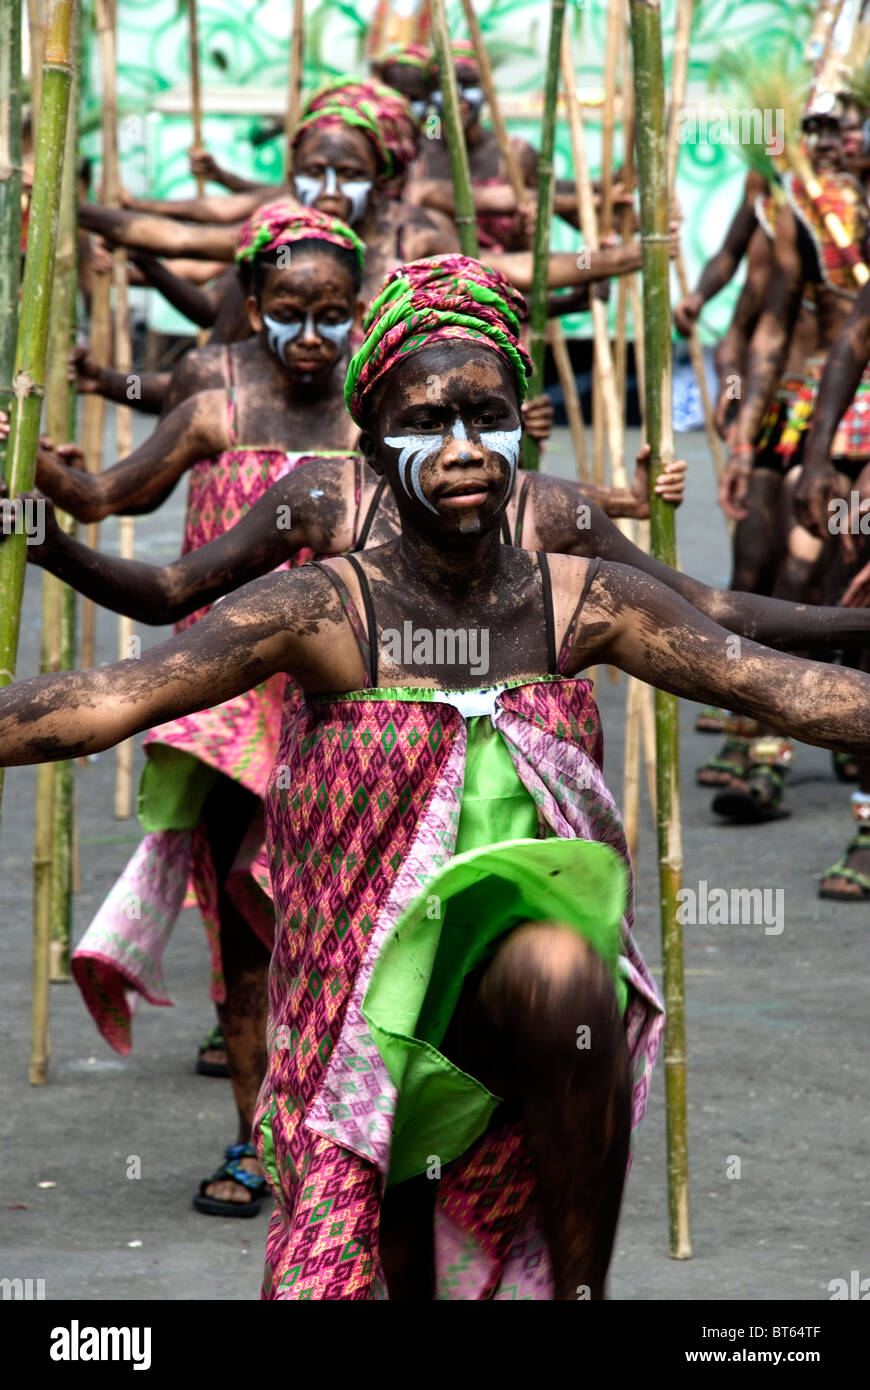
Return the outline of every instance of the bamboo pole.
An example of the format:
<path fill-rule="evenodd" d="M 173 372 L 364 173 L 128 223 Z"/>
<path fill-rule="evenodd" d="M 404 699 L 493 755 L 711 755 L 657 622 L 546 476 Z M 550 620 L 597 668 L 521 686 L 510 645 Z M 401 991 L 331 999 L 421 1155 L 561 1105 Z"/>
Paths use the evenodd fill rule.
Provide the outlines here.
<path fill-rule="evenodd" d="M 556 114 L 560 72 L 560 55 L 564 26 L 565 0 L 552 0 L 550 14 L 550 33 L 546 68 L 541 140 L 538 168 L 538 196 L 534 243 L 529 343 L 529 353 L 534 367 L 529 391 L 533 395 L 541 393 L 543 388 L 548 302 L 548 270 L 555 183 L 554 178 L 554 157 Z M 537 441 L 526 435 L 523 441 L 523 460 L 526 469 L 538 470 L 540 450 Z"/>
<path fill-rule="evenodd" d="M 576 80 L 569 34 L 566 28 L 562 36 L 561 66 L 570 126 L 572 151 L 578 200 L 578 214 L 585 241 L 593 253 L 600 248 L 598 224 L 586 151 L 584 124 L 576 91 Z M 600 375 L 605 411 L 605 424 L 611 460 L 612 483 L 621 488 L 627 485 L 624 457 L 624 439 L 623 418 L 616 392 L 616 380 L 608 330 L 606 306 L 594 294 L 590 298 L 593 319 L 595 372 Z"/>
<path fill-rule="evenodd" d="M 121 183 L 118 147 L 118 123 L 116 33 L 116 0 L 97 0 L 103 95 L 103 191 L 106 206 L 117 208 L 121 203 Z M 122 246 L 113 251 L 114 325 L 114 367 L 126 375 L 132 371 L 127 274 L 127 252 Z M 115 816 L 121 819 L 130 817 L 132 801 L 133 741 L 127 739 L 116 749 Z M 133 451 L 132 418 L 129 406 L 115 405 L 115 446 L 118 457 L 125 457 Z M 130 656 L 133 649 L 134 626 L 130 617 L 122 616 L 118 620 L 118 658 L 122 660 Z M 134 559 L 134 523 L 132 517 L 120 517 L 119 551 L 122 559 Z"/>
<path fill-rule="evenodd" d="M 18 318 L 20 263 L 22 176 L 21 75 L 21 0 L 0 0 L 0 408 L 9 414 L 13 399 L 12 386 Z M 5 477 L 6 441 L 0 439 L 0 477 Z"/>
<path fill-rule="evenodd" d="M 459 97 L 444 4 L 444 0 L 430 0 L 431 33 L 439 70 L 439 83 L 443 99 L 443 114 L 454 195 L 454 218 L 457 228 L 462 255 L 479 258 L 477 226 L 465 136 L 461 118 Z"/>
<path fill-rule="evenodd" d="M 463 9 L 480 71 L 482 87 L 488 104 L 494 130 L 509 182 L 518 206 L 524 201 L 528 193 L 500 106 L 489 57 L 478 20 L 471 0 L 462 0 Z M 559 319 L 551 319 L 549 326 L 551 347 L 563 392 L 576 465 L 581 479 L 587 478 L 587 463 L 585 433 L 581 406 L 569 353 Z"/>
<path fill-rule="evenodd" d="M 601 142 L 601 209 L 599 221 L 600 236 L 607 236 L 612 228 L 612 174 L 615 116 L 616 76 L 617 63 L 623 20 L 622 4 L 615 0 L 607 6 L 604 61 Z M 609 407 L 604 393 L 602 380 L 597 369 L 593 373 L 592 405 L 595 481 L 603 485 L 605 478 L 605 442 L 608 437 L 605 423 Z M 617 397 L 624 402 L 624 396 Z"/>
<path fill-rule="evenodd" d="M 285 178 L 289 177 L 291 140 L 301 117 L 302 105 L 303 51 L 304 27 L 304 0 L 293 0 L 293 9 L 288 80 L 287 107 L 285 121 L 285 135 L 284 166 Z"/>
<path fill-rule="evenodd" d="M 565 335 L 558 318 L 550 321 L 550 343 L 562 390 L 571 437 L 575 463 L 580 481 L 591 481 L 588 453 L 586 444 L 585 425 L 573 367 Z"/>
<path fill-rule="evenodd" d="M 21 33 L 22 27 L 21 0 L 0 0 L 0 409 L 10 414 L 13 400 L 13 379 L 18 316 L 20 265 L 22 180 L 21 69 Z M 7 441 L 0 441 L 0 479 L 6 476 Z M 0 803 L 2 799 L 4 769 L 0 768 Z"/>
<path fill-rule="evenodd" d="M 9 495 L 13 498 L 33 488 L 44 388 L 51 295 L 45 290 L 53 281 L 57 241 L 57 219 L 70 90 L 73 72 L 71 59 L 75 17 L 75 0 L 54 0 L 46 33 L 41 100 L 25 267 L 15 359 L 7 476 Z M 26 555 L 24 534 L 12 534 L 0 550 L 0 687 L 14 680 Z M 29 1078 L 32 1085 L 45 1084 L 49 1050 L 48 1019 L 49 947 L 48 921 L 44 920 L 34 926 L 32 1029 Z M 51 827 L 39 826 L 40 843 L 46 842 Z M 52 811 L 37 804 L 37 821 Z"/>
<path fill-rule="evenodd" d="M 202 115 L 199 52 L 198 29 L 197 0 L 186 0 L 188 12 L 188 38 L 191 102 L 191 116 L 193 131 L 193 144 L 197 150 L 202 148 Z M 200 174 L 196 174 L 197 195 L 202 198 L 205 188 L 205 178 Z M 97 8 L 99 13 L 100 5 L 98 0 Z"/>
<path fill-rule="evenodd" d="M 638 172 L 640 186 L 646 364 L 647 441 L 650 447 L 650 514 L 652 554 L 670 566 L 676 561 L 675 511 L 653 492 L 664 462 L 673 458 L 671 345 L 670 338 L 668 194 L 664 109 L 664 78 L 659 0 L 629 0 L 636 95 Z M 686 1052 L 682 933 L 676 911 L 682 871 L 679 783 L 679 719 L 677 698 L 657 690 L 655 694 L 658 847 L 664 990 L 667 1019 L 665 1042 L 665 1071 L 670 1233 L 670 1255 L 679 1259 L 691 1257 L 689 1203 L 686 1097 Z"/>
<path fill-rule="evenodd" d="M 27 0 L 30 48 L 31 98 L 30 104 L 32 137 L 35 141 L 38 124 L 41 95 L 43 57 L 45 37 L 45 29 L 42 0 Z"/>
<path fill-rule="evenodd" d="M 667 147 L 669 196 L 673 198 L 679 149 L 676 133 L 679 126 L 679 113 L 685 102 L 688 68 L 689 48 L 695 0 L 679 0 L 675 33 L 671 80 L 671 99 Z M 691 361 L 700 395 L 705 430 L 717 480 L 721 477 L 725 464 L 722 443 L 715 425 L 714 407 L 710 394 L 703 351 L 696 325 L 692 325 L 687 341 Z M 690 291 L 682 250 L 678 249 L 676 268 L 681 297 L 686 297 Z"/>
<path fill-rule="evenodd" d="M 54 277 L 46 383 L 45 429 L 52 439 L 74 438 L 76 423 L 76 391 L 68 372 L 69 356 L 75 334 L 75 303 L 77 283 L 77 177 L 76 82 L 74 77 L 67 126 L 56 263 Z M 37 774 L 37 801 L 51 804 L 50 840 L 46 845 L 34 839 L 34 920 L 39 921 L 43 912 L 48 914 L 50 937 L 50 980 L 69 981 L 69 955 L 71 932 L 71 874 L 73 829 L 74 771 L 72 761 L 41 764 Z M 75 592 L 47 571 L 43 572 L 42 672 L 73 669 L 74 661 L 75 626 Z M 71 517 L 57 510 L 57 523 L 68 533 L 75 527 Z M 50 866 L 47 886 L 42 872 L 46 858 Z"/>
<path fill-rule="evenodd" d="M 75 0 L 55 0 L 46 37 L 42 106 L 38 131 L 27 250 L 13 372 L 13 392 L 6 471 L 9 496 L 13 498 L 33 488 L 44 387 L 50 296 L 45 287 L 52 283 L 56 246 L 56 228 L 69 93 L 71 82 L 70 44 Z M 10 535 L 0 549 L 0 689 L 14 679 L 26 558 L 26 538 L 23 532 Z"/>
<path fill-rule="evenodd" d="M 91 300 L 89 335 L 91 352 L 97 361 L 107 364 L 111 359 L 112 347 L 111 300 L 111 276 L 102 273 L 95 276 Z M 106 400 L 100 393 L 86 395 L 82 409 L 81 445 L 87 472 L 94 474 L 101 472 L 106 411 Z M 96 605 L 88 598 L 82 603 L 82 621 L 80 665 L 88 670 L 96 664 Z M 85 544 L 95 550 L 99 543 L 99 523 L 88 523 L 85 533 Z M 105 6 L 99 6 L 96 15 L 99 41 L 102 45 L 102 30 L 111 18 Z M 104 159 L 105 155 L 105 119 L 102 132 Z M 87 766 L 87 759 L 79 759 L 81 765 Z"/>
<path fill-rule="evenodd" d="M 627 12 L 623 11 L 620 48 L 622 61 L 621 84 L 621 96 L 623 147 L 622 178 L 623 187 L 628 191 L 634 191 L 634 112 L 633 85 L 630 74 L 630 47 L 628 37 Z M 617 397 L 627 409 L 627 315 L 631 294 L 631 284 L 637 278 L 633 275 L 619 277 L 617 292 L 616 338 L 614 357 Z M 619 217 L 620 237 L 624 243 L 631 235 L 633 210 L 631 206 L 624 206 Z"/>

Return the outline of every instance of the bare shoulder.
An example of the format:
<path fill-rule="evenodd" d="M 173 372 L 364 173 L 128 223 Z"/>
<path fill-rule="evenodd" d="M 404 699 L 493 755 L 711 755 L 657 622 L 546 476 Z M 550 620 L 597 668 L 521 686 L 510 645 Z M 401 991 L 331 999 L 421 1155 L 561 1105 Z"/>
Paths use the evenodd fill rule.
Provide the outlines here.
<path fill-rule="evenodd" d="M 523 528 L 524 543 L 554 554 L 577 553 L 578 549 L 585 551 L 583 541 L 592 528 L 593 514 L 597 510 L 586 499 L 577 483 L 542 473 L 521 474 L 519 478 L 527 478 L 526 516 Z"/>
<path fill-rule="evenodd" d="M 187 397 L 202 390 L 223 386 L 225 377 L 224 358 L 225 349 L 219 344 L 209 344 L 190 350 L 176 365 L 171 375 L 165 410 L 171 410 Z"/>

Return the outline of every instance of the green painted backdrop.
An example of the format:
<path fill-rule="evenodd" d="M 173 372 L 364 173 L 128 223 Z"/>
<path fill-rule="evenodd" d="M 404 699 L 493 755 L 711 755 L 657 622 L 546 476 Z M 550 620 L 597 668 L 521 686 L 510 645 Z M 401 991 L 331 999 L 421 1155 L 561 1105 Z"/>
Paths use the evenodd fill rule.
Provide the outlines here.
<path fill-rule="evenodd" d="M 119 89 L 123 113 L 121 141 L 126 181 L 133 191 L 161 197 L 188 196 L 195 190 L 186 165 L 191 126 L 185 116 L 158 109 L 188 82 L 187 16 L 181 0 L 119 0 Z M 210 103 L 226 88 L 253 101 L 266 96 L 280 111 L 286 88 L 290 10 L 289 0 L 199 0 L 201 79 Z M 801 52 L 808 31 L 811 6 L 795 0 L 698 0 L 691 46 L 689 97 L 709 95 L 712 65 L 723 49 L 781 50 L 783 43 Z M 684 247 L 691 276 L 718 245 L 737 203 L 745 166 L 734 148 L 701 143 L 682 146 L 677 188 L 685 216 Z M 477 9 L 495 61 L 500 89 L 514 95 L 541 92 L 548 25 L 547 0 L 482 0 Z M 305 85 L 310 87 L 347 70 L 363 71 L 366 34 L 375 0 L 310 0 L 306 7 Z M 205 116 L 203 137 L 217 159 L 244 174 L 255 171 L 268 181 L 280 179 L 281 149 L 277 139 L 254 150 L 249 137 L 264 124 L 257 116 L 214 114 Z M 600 94 L 607 0 L 568 0 L 580 89 L 587 100 Z M 82 110 L 87 151 L 98 154 L 99 72 L 95 43 L 89 37 Z M 704 339 L 711 342 L 726 328 L 738 287 L 735 282 L 706 309 L 702 325 Z M 149 322 L 165 331 L 179 330 L 184 322 L 156 296 L 150 296 Z M 558 175 L 571 177 L 568 131 L 561 127 L 557 145 Z M 677 0 L 662 0 L 667 70 Z M 578 245 L 578 235 L 563 223 L 556 223 L 554 245 L 562 250 Z M 598 167 L 600 127 L 592 115 L 588 121 L 592 169 Z M 466 33 L 458 0 L 447 0 L 451 33 Z M 534 122 L 512 122 L 514 132 L 537 144 L 538 131 Z M 585 335 L 591 330 L 588 315 L 565 320 L 567 330 Z"/>

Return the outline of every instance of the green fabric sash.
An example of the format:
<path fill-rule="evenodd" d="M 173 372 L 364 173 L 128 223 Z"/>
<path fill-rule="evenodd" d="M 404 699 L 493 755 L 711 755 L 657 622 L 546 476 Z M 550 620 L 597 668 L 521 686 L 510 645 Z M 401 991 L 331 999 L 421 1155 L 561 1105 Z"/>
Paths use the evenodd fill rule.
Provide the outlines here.
<path fill-rule="evenodd" d="M 442 1165 L 460 1156 L 484 1131 L 501 1100 L 438 1052 L 468 974 L 494 954 L 500 939 L 527 920 L 557 920 L 577 931 L 605 961 L 613 980 L 621 1013 L 627 1007 L 628 987 L 618 967 L 628 876 L 621 858 L 609 846 L 575 839 L 539 839 L 535 804 L 519 780 L 505 742 L 486 715 L 467 719 L 468 753 L 456 857 L 433 877 L 405 911 L 378 956 L 361 1008 L 398 1093 L 388 1179 L 390 1186 L 425 1171 L 436 1157 Z"/>

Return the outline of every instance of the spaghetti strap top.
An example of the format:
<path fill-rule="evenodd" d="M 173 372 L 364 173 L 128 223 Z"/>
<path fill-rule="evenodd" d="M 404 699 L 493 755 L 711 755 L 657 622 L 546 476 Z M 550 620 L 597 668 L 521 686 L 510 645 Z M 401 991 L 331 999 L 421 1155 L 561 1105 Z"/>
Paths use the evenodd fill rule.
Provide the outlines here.
<path fill-rule="evenodd" d="M 506 512 L 502 514 L 501 523 L 501 538 L 503 543 L 521 548 L 522 531 L 528 495 L 530 478 L 528 474 L 520 474 L 519 493 L 515 535 L 512 539 Z"/>
<path fill-rule="evenodd" d="M 386 479 L 382 477 L 378 482 L 373 494 L 357 539 L 352 548 L 353 552 L 359 552 L 365 548 L 374 521 L 377 514 L 386 485 Z"/>
<path fill-rule="evenodd" d="M 226 344 L 225 349 L 225 367 L 227 398 L 227 419 L 230 444 L 232 448 L 237 448 L 238 404 L 238 393 L 233 368 L 232 344 Z"/>
<path fill-rule="evenodd" d="M 357 641 L 366 672 L 366 688 L 376 688 L 378 675 L 378 633 L 371 588 L 363 567 L 353 554 L 348 553 L 343 556 L 353 568 L 358 580 L 365 616 L 363 623 L 345 582 L 335 570 L 319 561 L 312 562 L 314 566 L 323 572 L 337 593 Z M 544 608 L 548 674 L 552 676 L 560 674 L 560 663 L 557 656 L 551 574 L 546 553 L 536 552 L 540 573 Z M 573 630 L 592 578 L 587 571 L 587 578 L 563 645 L 565 652 L 567 638 Z"/>
<path fill-rule="evenodd" d="M 559 673 L 563 671 L 575 639 L 577 626 L 588 594 L 592 584 L 599 571 L 601 563 L 600 556 L 589 560 L 584 581 L 579 598 L 564 635 L 558 658 L 557 668 Z"/>

